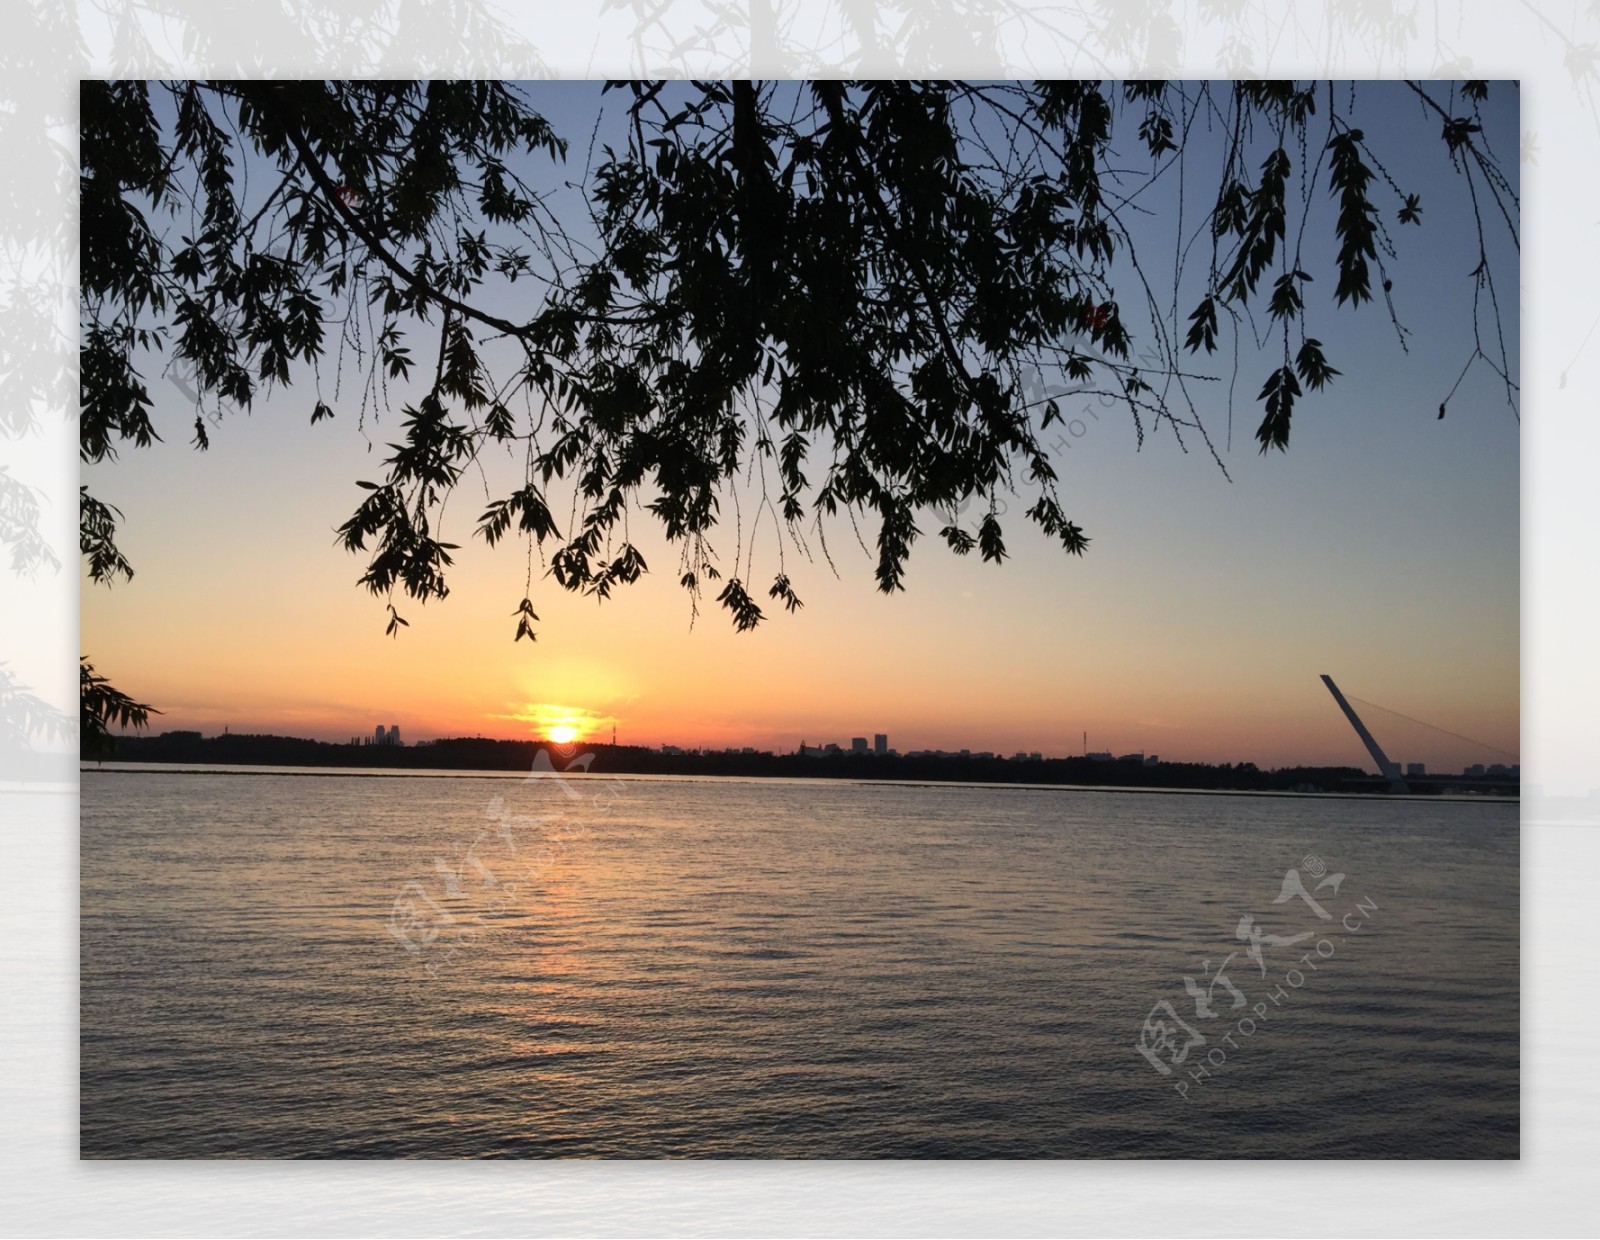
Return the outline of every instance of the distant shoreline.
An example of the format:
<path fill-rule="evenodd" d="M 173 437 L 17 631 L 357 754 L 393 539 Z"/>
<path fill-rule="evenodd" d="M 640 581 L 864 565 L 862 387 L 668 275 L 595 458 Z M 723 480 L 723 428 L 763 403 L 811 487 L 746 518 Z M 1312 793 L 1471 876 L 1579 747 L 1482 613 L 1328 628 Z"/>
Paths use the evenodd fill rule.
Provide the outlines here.
<path fill-rule="evenodd" d="M 197 732 L 170 732 L 155 736 L 121 736 L 111 762 L 214 769 L 220 767 L 295 768 L 302 774 L 326 770 L 349 774 L 474 772 L 491 778 L 498 773 L 572 773 L 575 778 L 644 777 L 818 780 L 915 785 L 952 784 L 1003 787 L 1070 787 L 1125 791 L 1161 791 L 1390 796 L 1388 783 L 1357 767 L 1290 767 L 1266 771 L 1249 762 L 1222 764 L 1162 762 L 1136 755 L 1109 761 L 1086 757 L 1051 758 L 840 752 L 820 755 L 778 754 L 753 750 L 682 752 L 606 744 L 558 747 L 546 742 L 467 737 L 443 739 L 413 746 L 364 743 L 340 744 L 290 737 L 238 734 L 204 737 Z M 1519 786 L 1513 781 L 1484 781 L 1482 793 L 1414 780 L 1411 795 L 1517 796 Z"/>
<path fill-rule="evenodd" d="M 135 775 L 191 774 L 320 778 L 371 778 L 509 780 L 570 778 L 575 785 L 614 778 L 631 783 L 696 784 L 741 784 L 772 783 L 794 786 L 825 784 L 862 788 L 942 788 L 1029 792 L 1085 792 L 1315 799 L 1416 801 L 1419 796 L 1386 792 L 1313 792 L 1278 789 L 1213 788 L 946 779 L 878 779 L 872 778 L 605 772 L 565 774 L 557 772 L 530 775 L 501 770 L 407 768 L 401 769 L 345 768 L 311 769 L 262 764 L 240 770 L 241 764 L 198 763 L 190 766 L 170 762 L 138 763 L 117 760 L 108 764 L 81 762 L 80 773 Z M 1519 797 L 1511 795 L 1433 794 L 1421 798 L 1429 802 L 1519 804 Z"/>

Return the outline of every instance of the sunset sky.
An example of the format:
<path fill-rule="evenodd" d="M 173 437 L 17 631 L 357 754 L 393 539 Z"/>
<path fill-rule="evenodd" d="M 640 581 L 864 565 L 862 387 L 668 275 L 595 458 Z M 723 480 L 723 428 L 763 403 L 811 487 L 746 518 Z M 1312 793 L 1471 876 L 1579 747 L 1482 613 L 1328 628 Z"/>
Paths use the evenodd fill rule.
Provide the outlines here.
<path fill-rule="evenodd" d="M 339 740 L 397 723 L 408 740 L 460 735 L 525 737 L 567 720 L 594 738 L 640 744 L 794 746 L 887 732 L 892 746 L 1071 752 L 1143 750 L 1172 760 L 1369 763 L 1317 676 L 1326 671 L 1349 693 L 1513 752 L 1518 751 L 1519 425 L 1488 369 L 1475 368 L 1441 421 L 1436 412 L 1471 350 L 1471 229 L 1432 121 L 1387 87 L 1402 139 L 1384 138 L 1382 114 L 1364 122 L 1392 167 L 1422 193 L 1425 227 L 1397 230 L 1394 306 L 1413 338 L 1402 353 L 1382 305 L 1335 309 L 1329 255 L 1317 252 L 1311 326 L 1342 376 L 1298 404 L 1288 453 L 1257 453 L 1255 394 L 1271 362 L 1244 351 L 1230 439 L 1225 394 L 1201 408 L 1232 481 L 1203 450 L 1182 452 L 1164 429 L 1138 447 L 1127 413 L 1082 399 L 1066 409 L 1083 431 L 1055 453 L 1065 509 L 1093 540 L 1084 558 L 1068 557 L 1025 522 L 1013 500 L 1003 567 L 950 554 L 929 517 L 911 557 L 905 593 L 878 594 L 870 554 L 842 518 L 827 529 L 838 576 L 791 545 L 782 554 L 805 608 L 791 616 L 764 596 L 779 557 L 771 524 L 757 534 L 754 581 L 769 619 L 741 635 L 709 595 L 694 625 L 672 550 L 643 517 L 631 529 L 652 571 L 605 603 L 565 593 L 534 564 L 538 642 L 512 642 L 526 564 L 521 543 L 489 549 L 472 532 L 485 492 L 470 474 L 447 510 L 441 538 L 462 545 L 444 602 L 395 601 L 410 627 L 386 638 L 384 604 L 354 584 L 366 562 L 335 546 L 334 531 L 360 500 L 356 479 L 378 480 L 399 411 L 359 428 L 357 403 L 323 383 L 335 420 L 308 426 L 315 390 L 298 384 L 212 430 L 209 454 L 189 447 L 194 406 L 172 383 L 150 377 L 161 444 L 82 471 L 93 495 L 125 512 L 120 544 L 138 572 L 132 583 L 82 587 L 81 650 L 122 689 L 164 711 L 151 730 L 258 731 Z M 598 82 L 531 85 L 530 98 L 573 142 L 578 173 L 599 95 Z M 1515 89 L 1496 86 L 1489 137 L 1514 175 L 1518 133 Z M 1517 349 L 1516 254 L 1503 261 L 1509 346 Z M 515 472 L 510 460 L 490 465 L 491 481 Z M 732 527 L 715 544 L 731 560 Z"/>

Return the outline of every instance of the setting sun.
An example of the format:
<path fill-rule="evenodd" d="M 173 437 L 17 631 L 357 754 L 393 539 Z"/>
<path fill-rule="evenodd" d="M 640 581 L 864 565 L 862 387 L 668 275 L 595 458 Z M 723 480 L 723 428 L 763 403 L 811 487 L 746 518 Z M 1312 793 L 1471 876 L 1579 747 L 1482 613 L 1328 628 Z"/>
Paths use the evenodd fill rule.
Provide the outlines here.
<path fill-rule="evenodd" d="M 514 707 L 506 713 L 490 715 L 490 718 L 513 720 L 525 724 L 533 737 L 564 746 L 598 735 L 606 728 L 615 726 L 616 716 L 563 703 L 543 702 L 528 702 Z"/>

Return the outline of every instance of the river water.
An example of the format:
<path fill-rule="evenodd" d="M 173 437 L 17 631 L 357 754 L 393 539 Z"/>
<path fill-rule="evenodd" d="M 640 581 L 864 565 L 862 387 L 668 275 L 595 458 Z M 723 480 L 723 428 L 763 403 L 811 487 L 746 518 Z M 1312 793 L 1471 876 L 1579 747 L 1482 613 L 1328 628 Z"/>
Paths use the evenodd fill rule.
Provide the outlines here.
<path fill-rule="evenodd" d="M 81 1150 L 84 1157 L 1509 1158 L 1519 1150 L 1519 836 L 1515 804 L 1427 799 L 1250 796 L 725 780 L 85 768 L 81 788 Z"/>

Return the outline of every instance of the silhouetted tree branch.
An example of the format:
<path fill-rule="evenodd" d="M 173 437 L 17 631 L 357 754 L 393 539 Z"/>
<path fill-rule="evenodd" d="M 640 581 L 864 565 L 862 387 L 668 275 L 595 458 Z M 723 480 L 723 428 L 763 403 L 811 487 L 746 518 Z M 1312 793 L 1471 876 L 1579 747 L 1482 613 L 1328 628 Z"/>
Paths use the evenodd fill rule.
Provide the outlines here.
<path fill-rule="evenodd" d="M 148 725 L 148 715 L 162 713 L 151 706 L 137 702 L 111 685 L 107 679 L 97 675 L 85 656 L 80 658 L 80 759 L 102 761 L 116 752 L 116 738 L 109 732 L 110 726 L 143 728 Z"/>
<path fill-rule="evenodd" d="M 999 497 L 1024 493 L 1026 517 L 1075 555 L 1089 540 L 1068 516 L 1043 439 L 1063 409 L 1042 374 L 1121 400 L 1142 437 L 1148 424 L 1197 438 L 1221 464 L 1193 394 L 1228 335 L 1259 354 L 1260 450 L 1286 449 L 1299 403 L 1340 376 L 1310 327 L 1316 231 L 1327 229 L 1333 308 L 1382 300 L 1405 344 L 1391 296 L 1398 250 L 1386 224 L 1422 226 L 1423 204 L 1383 163 L 1332 89 L 1313 83 L 616 83 L 626 138 L 601 150 L 575 211 L 558 203 L 566 146 L 518 89 L 500 83 L 86 82 L 82 92 L 82 459 L 93 463 L 156 439 L 144 369 L 163 351 L 192 371 L 197 397 L 247 407 L 263 389 L 335 376 L 359 377 L 361 417 L 387 407 L 389 384 L 413 384 L 394 451 L 338 534 L 369 562 L 360 582 L 387 601 L 390 634 L 405 626 L 392 597 L 444 598 L 452 550 L 435 526 L 461 476 L 493 444 L 521 453 L 518 485 L 488 499 L 476 532 L 492 545 L 516 528 L 562 588 L 604 596 L 648 571 L 626 518 L 647 512 L 679 553 L 678 578 L 695 599 L 710 584 L 740 630 L 759 624 L 752 546 L 764 521 L 777 535 L 779 562 L 768 596 L 799 608 L 782 547 L 827 549 L 824 519 L 839 512 L 876 521 L 878 586 L 897 591 L 928 513 L 952 551 L 1005 559 Z M 1489 365 L 1516 407 L 1515 367 L 1505 342 L 1492 256 L 1517 245 L 1517 192 L 1483 135 L 1484 82 L 1407 85 L 1458 174 L 1478 228 L 1470 366 Z M 1137 223 L 1161 178 L 1194 176 L 1205 172 L 1173 266 L 1169 293 L 1135 247 Z M 83 492 L 81 545 L 94 582 L 133 574 L 115 542 L 117 512 Z M 736 516 L 733 551 L 713 545 L 744 479 L 760 493 L 749 528 Z M 534 637 L 531 560 L 515 637 Z M 418 369 L 411 347 L 420 338 L 436 364 Z M 558 522 L 560 489 L 572 490 L 571 518 Z M 209 444 L 206 418 L 196 416 L 195 446 Z M 319 394 L 311 421 L 334 413 Z"/>

